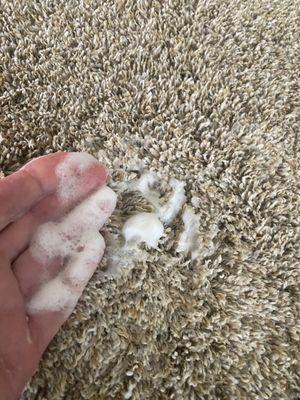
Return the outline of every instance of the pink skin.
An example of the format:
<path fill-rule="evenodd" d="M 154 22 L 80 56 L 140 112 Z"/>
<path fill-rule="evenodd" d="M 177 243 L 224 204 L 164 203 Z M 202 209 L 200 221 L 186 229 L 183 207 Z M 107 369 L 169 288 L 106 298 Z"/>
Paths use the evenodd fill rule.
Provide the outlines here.
<path fill-rule="evenodd" d="M 101 164 L 94 164 L 80 174 L 76 197 L 63 204 L 56 193 L 58 184 L 55 170 L 58 164 L 66 157 L 68 153 L 56 153 L 36 159 L 15 173 L 0 180 L 0 396 L 1 400 L 14 400 L 19 397 L 26 383 L 35 372 L 42 354 L 68 316 L 65 312 L 57 311 L 42 312 L 29 316 L 26 312 L 26 303 L 33 293 L 37 290 L 45 275 L 45 267 L 40 265 L 32 256 L 28 248 L 32 237 L 40 225 L 45 222 L 56 220 L 62 217 L 95 190 L 106 183 L 107 171 Z M 49 266 L 48 277 L 56 274 L 63 266 L 61 260 L 53 260 Z M 96 259 L 93 265 L 88 267 L 94 271 L 100 261 Z M 82 291 L 78 291 L 79 298 Z"/>

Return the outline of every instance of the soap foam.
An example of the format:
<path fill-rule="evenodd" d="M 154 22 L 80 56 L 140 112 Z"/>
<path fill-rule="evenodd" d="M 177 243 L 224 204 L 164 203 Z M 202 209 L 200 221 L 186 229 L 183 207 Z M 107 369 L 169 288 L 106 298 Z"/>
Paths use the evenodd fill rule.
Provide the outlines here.
<path fill-rule="evenodd" d="M 67 313 L 71 312 L 75 306 L 79 296 L 69 285 L 63 282 L 60 275 L 58 275 L 53 279 L 42 285 L 38 292 L 35 294 L 27 304 L 27 311 L 30 315 L 44 311 L 63 311 Z"/>
<path fill-rule="evenodd" d="M 143 173 L 139 179 L 131 181 L 127 186 L 127 190 L 135 191 L 139 191 L 148 202 L 156 208 L 160 207 L 159 195 L 158 195 L 157 191 L 153 190 L 154 186 L 158 183 L 159 179 L 158 175 L 154 172 L 153 171 L 149 171 L 144 173 Z"/>
<path fill-rule="evenodd" d="M 159 240 L 164 234 L 164 224 L 169 226 L 181 210 L 186 201 L 185 188 L 185 183 L 173 178 L 169 183 L 173 191 L 170 196 L 168 201 L 163 204 L 158 191 L 155 187 L 159 184 L 159 176 L 154 171 L 149 172 L 143 172 L 140 178 L 125 182 L 115 183 L 115 188 L 120 191 L 139 191 L 142 195 L 154 208 L 154 212 L 150 213 L 138 213 L 128 219 L 125 223 L 122 229 L 122 234 L 125 239 L 125 245 L 123 246 L 114 240 L 108 246 L 106 254 L 108 269 L 103 274 L 107 276 L 113 276 L 123 269 L 131 269 L 136 261 L 147 258 L 147 252 L 144 252 L 138 245 L 143 242 L 150 247 L 157 248 Z M 186 252 L 193 251 L 193 256 L 195 256 L 194 249 L 194 242 L 197 229 L 186 226 L 185 232 L 182 235 L 181 243 L 178 251 L 182 251 Z M 144 165 L 141 166 L 133 164 L 134 170 L 144 170 Z M 188 226 L 187 216 L 183 218 Z"/>
<path fill-rule="evenodd" d="M 154 188 L 159 182 L 159 177 L 155 172 L 152 171 L 143 173 L 139 179 L 136 179 L 129 182 L 123 182 L 118 185 L 119 190 L 139 191 L 148 202 L 154 207 L 158 217 L 164 224 L 169 225 L 178 214 L 186 201 L 185 190 L 185 183 L 174 178 L 171 179 L 169 183 L 173 191 L 168 201 L 162 205 L 159 193 Z"/>
<path fill-rule="evenodd" d="M 75 197 L 78 186 L 79 180 L 85 170 L 94 164 L 98 164 L 98 160 L 91 155 L 87 153 L 75 153 L 69 153 L 64 159 L 56 168 L 55 172 L 59 180 L 58 190 L 57 193 L 61 200 L 61 201 L 65 202 Z"/>
<path fill-rule="evenodd" d="M 86 233 L 82 239 L 82 243 L 85 243 L 83 250 L 78 253 L 73 255 L 71 259 L 67 263 L 65 269 L 61 273 L 61 278 L 70 281 L 72 285 L 78 285 L 83 286 L 89 280 L 93 272 L 95 263 L 102 258 L 105 247 L 104 237 L 98 232 L 91 231 Z"/>
<path fill-rule="evenodd" d="M 105 245 L 104 240 L 98 231 L 106 221 L 113 211 L 116 205 L 116 194 L 109 188 L 105 186 L 97 191 L 75 208 L 60 222 L 51 222 L 43 224 L 37 231 L 30 248 L 32 254 L 37 260 L 43 264 L 47 264 L 52 259 L 59 256 L 68 259 L 65 269 L 58 274 L 55 278 L 41 286 L 37 293 L 36 292 L 27 305 L 27 309 L 29 314 L 47 310 L 65 310 L 69 313 L 75 305 L 81 293 L 92 274 L 95 267 L 102 257 Z"/>
<path fill-rule="evenodd" d="M 85 241 L 84 249 L 79 253 L 72 254 L 65 268 L 53 279 L 42 285 L 38 292 L 33 296 L 27 305 L 27 309 L 30 314 L 36 313 L 42 311 L 63 311 L 70 313 L 75 306 L 85 286 L 93 274 L 95 266 L 100 260 L 103 254 L 105 246 L 103 237 L 97 232 L 88 232 L 82 240 L 83 244 Z"/>
<path fill-rule="evenodd" d="M 108 239 L 108 245 L 106 249 L 107 269 L 101 273 L 107 277 L 113 277 L 119 274 L 125 270 L 130 270 L 134 267 L 136 262 L 147 259 L 148 253 L 138 247 L 138 243 L 125 243 L 122 247 L 119 243 L 117 244 L 113 240 L 111 244 Z"/>
<path fill-rule="evenodd" d="M 170 181 L 170 185 L 173 190 L 173 192 L 168 202 L 164 205 L 158 210 L 159 217 L 162 222 L 168 225 L 172 222 L 179 212 L 186 201 L 185 190 L 185 183 L 178 180 L 173 177 Z"/>
<path fill-rule="evenodd" d="M 127 170 L 130 171 L 139 171 L 139 172 L 144 170 L 145 168 L 145 161 L 140 159 L 141 158 L 136 157 L 129 159 L 129 160 L 127 164 Z"/>
<path fill-rule="evenodd" d="M 150 171 L 145 173 L 136 181 L 132 182 L 131 189 L 138 190 L 143 194 L 146 195 L 154 186 L 158 181 L 158 177 L 156 173 L 152 171 Z"/>
<path fill-rule="evenodd" d="M 116 195 L 109 187 L 105 186 L 94 193 L 71 211 L 61 222 L 49 222 L 42 225 L 37 231 L 31 245 L 31 251 L 34 257 L 44 264 L 56 256 L 66 257 L 77 249 L 79 245 L 83 245 L 82 241 L 85 236 L 85 233 L 91 231 L 98 232 L 111 214 L 115 207 L 116 203 Z"/>
<path fill-rule="evenodd" d="M 124 182 L 119 185 L 119 190 L 139 191 L 148 202 L 154 207 L 155 211 L 152 213 L 138 213 L 128 219 L 123 226 L 122 233 L 127 243 L 131 242 L 138 243 L 144 242 L 150 247 L 157 248 L 159 240 L 164 235 L 164 228 L 163 223 L 167 225 L 171 224 L 171 223 L 180 211 L 186 200 L 185 191 L 185 183 L 173 178 L 170 181 L 170 185 L 173 191 L 168 201 L 162 206 L 158 191 L 154 188 L 159 182 L 159 177 L 155 172 L 151 171 L 149 172 L 144 172 L 139 179 L 136 179 L 129 182 Z"/>
<path fill-rule="evenodd" d="M 195 214 L 191 207 L 187 207 L 183 213 L 182 218 L 184 225 L 184 229 L 180 236 L 177 248 L 177 252 L 182 252 L 186 254 L 191 253 L 192 260 L 196 258 L 198 254 L 199 244 L 199 240 L 200 216 Z"/>
<path fill-rule="evenodd" d="M 164 228 L 163 225 L 158 218 L 156 214 L 152 213 L 141 212 L 133 216 L 126 221 L 123 227 L 122 232 L 126 242 L 132 241 L 138 243 L 142 242 L 146 243 L 150 247 L 157 248 L 159 239 L 161 238 L 164 232 Z"/>

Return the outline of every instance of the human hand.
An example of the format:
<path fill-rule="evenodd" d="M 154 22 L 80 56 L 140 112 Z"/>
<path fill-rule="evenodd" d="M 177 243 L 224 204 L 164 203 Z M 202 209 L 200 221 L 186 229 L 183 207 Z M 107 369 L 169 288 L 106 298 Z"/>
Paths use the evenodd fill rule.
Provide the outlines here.
<path fill-rule="evenodd" d="M 106 184 L 107 170 L 95 160 L 89 163 L 83 168 L 77 167 L 76 156 L 65 171 L 63 178 L 65 183 L 72 191 L 71 195 L 61 197 L 61 177 L 57 175 L 58 166 L 74 153 L 55 153 L 34 160 L 15 173 L 0 180 L 0 400 L 14 400 L 19 397 L 26 383 L 36 370 L 42 354 L 53 337 L 72 311 L 84 288 L 100 261 L 104 250 L 104 242 L 98 230 L 114 209 L 116 198 L 107 191 L 104 207 L 99 198 L 100 193 L 93 199 L 95 207 L 87 218 L 96 218 L 98 211 L 102 222 L 94 227 L 97 246 L 89 253 L 89 257 L 83 256 L 89 242 L 81 242 L 80 236 L 87 233 L 82 228 L 82 221 L 90 211 L 87 207 L 77 206 L 98 189 Z M 59 221 L 65 218 L 71 218 L 71 228 L 59 225 L 59 238 L 68 243 L 73 243 L 71 236 L 75 234 L 79 248 L 66 253 L 48 254 L 46 261 L 36 256 L 32 250 L 33 240 L 42 225 L 50 221 Z M 47 235 L 49 240 L 41 254 L 45 253 L 51 244 L 52 236 Z M 46 282 L 51 284 L 56 281 L 50 292 Z M 75 221 L 80 210 L 79 224 Z M 59 286 L 57 286 L 57 276 L 59 276 Z M 76 216 L 73 211 L 78 209 Z M 76 251 L 76 257 L 72 254 Z"/>

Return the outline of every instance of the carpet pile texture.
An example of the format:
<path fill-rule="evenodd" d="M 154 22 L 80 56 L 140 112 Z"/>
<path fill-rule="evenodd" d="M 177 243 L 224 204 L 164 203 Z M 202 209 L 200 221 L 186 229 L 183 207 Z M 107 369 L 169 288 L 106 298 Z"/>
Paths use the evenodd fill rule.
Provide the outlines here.
<path fill-rule="evenodd" d="M 300 303 L 299 195 L 300 169 L 299 138 L 299 39 L 298 1 L 289 0 L 226 0 L 106 1 L 86 0 L 12 1 L 2 0 L 0 4 L 1 51 L 0 58 L 0 147 L 0 166 L 2 173 L 9 174 L 34 157 L 56 151 L 86 151 L 107 162 L 115 182 L 137 177 L 131 159 L 142 159 L 150 170 L 158 171 L 166 180 L 173 177 L 186 181 L 187 202 L 200 217 L 199 245 L 201 255 L 194 261 L 175 252 L 182 226 L 180 214 L 169 228 L 157 251 L 149 251 L 149 257 L 118 276 L 104 280 L 100 267 L 93 277 L 73 314 L 50 345 L 35 376 L 23 394 L 23 400 L 100 399 L 208 399 L 300 399 L 299 327 Z M 130 214 L 150 207 L 137 193 L 122 193 L 119 198 L 117 210 L 103 233 L 116 229 Z"/>

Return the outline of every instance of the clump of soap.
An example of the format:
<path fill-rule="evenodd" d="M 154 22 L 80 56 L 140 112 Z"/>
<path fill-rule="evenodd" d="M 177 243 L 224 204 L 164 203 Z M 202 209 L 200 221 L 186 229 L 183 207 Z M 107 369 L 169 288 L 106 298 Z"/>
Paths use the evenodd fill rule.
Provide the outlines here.
<path fill-rule="evenodd" d="M 173 190 L 173 192 L 169 200 L 166 204 L 159 208 L 158 213 L 159 213 L 159 217 L 161 221 L 168 225 L 172 222 L 179 212 L 186 201 L 185 190 L 185 183 L 176 179 L 172 178 L 170 181 L 170 185 Z"/>
<path fill-rule="evenodd" d="M 182 218 L 184 225 L 184 229 L 180 235 L 178 244 L 177 248 L 177 252 L 181 252 L 185 254 L 191 253 L 192 260 L 196 258 L 198 254 L 198 249 L 199 245 L 198 240 L 199 236 L 200 220 L 200 216 L 195 214 L 191 207 L 187 207 L 183 213 Z"/>
<path fill-rule="evenodd" d="M 133 242 L 138 243 L 142 242 L 146 243 L 149 247 L 156 248 L 158 244 L 159 239 L 163 236 L 164 230 L 163 224 L 161 222 L 158 218 L 156 214 L 152 213 L 144 213 L 139 213 L 133 216 L 126 221 L 123 227 L 122 232 L 126 242 Z"/>
<path fill-rule="evenodd" d="M 127 185 L 127 190 L 134 191 L 139 191 L 143 196 L 152 206 L 156 208 L 156 209 L 160 207 L 159 195 L 155 189 L 154 191 L 154 186 L 158 183 L 159 179 L 157 174 L 156 173 L 152 171 L 148 171 L 148 172 L 143 173 L 139 179 L 129 182 L 128 187 Z"/>
<path fill-rule="evenodd" d="M 138 213 L 127 220 L 123 227 L 122 232 L 126 242 L 145 243 L 150 247 L 157 247 L 159 239 L 163 236 L 164 230 L 163 224 L 169 225 L 174 219 L 180 211 L 186 200 L 185 191 L 185 183 L 174 179 L 170 179 L 170 185 L 173 191 L 168 201 L 162 205 L 159 194 L 155 187 L 159 182 L 159 177 L 155 172 L 151 171 L 147 172 L 144 172 L 139 179 L 124 183 L 121 186 L 121 190 L 139 191 L 143 196 L 154 207 L 155 211 L 152 213 Z"/>

